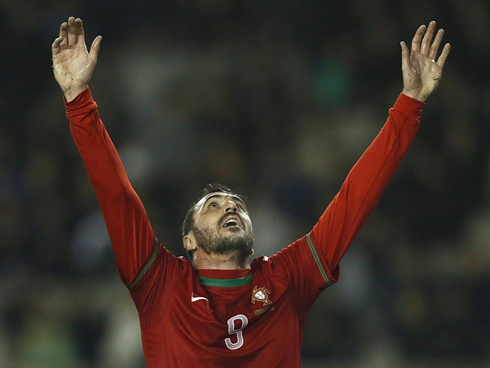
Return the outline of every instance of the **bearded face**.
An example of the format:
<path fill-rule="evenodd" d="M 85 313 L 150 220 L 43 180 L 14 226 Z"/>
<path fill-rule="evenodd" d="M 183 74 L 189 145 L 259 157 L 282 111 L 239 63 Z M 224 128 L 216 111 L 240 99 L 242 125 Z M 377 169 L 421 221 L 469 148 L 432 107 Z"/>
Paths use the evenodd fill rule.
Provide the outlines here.
<path fill-rule="evenodd" d="M 253 248 L 254 240 L 252 226 L 246 207 L 241 199 L 227 193 L 212 193 L 201 200 L 195 207 L 194 220 L 191 231 L 199 248 L 208 254 L 224 255 L 229 254 L 238 262 L 243 263 L 253 252 Z"/>

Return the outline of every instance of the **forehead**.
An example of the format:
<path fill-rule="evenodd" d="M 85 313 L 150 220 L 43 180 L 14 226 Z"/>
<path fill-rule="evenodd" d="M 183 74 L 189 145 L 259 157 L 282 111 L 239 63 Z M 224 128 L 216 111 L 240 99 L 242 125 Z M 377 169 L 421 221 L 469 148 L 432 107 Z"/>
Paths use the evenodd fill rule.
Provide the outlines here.
<path fill-rule="evenodd" d="M 199 211 L 203 208 L 206 203 L 211 199 L 224 199 L 229 198 L 240 203 L 244 205 L 244 204 L 243 200 L 239 197 L 235 195 L 229 193 L 221 192 L 214 192 L 208 194 L 199 200 L 195 206 L 195 209 Z"/>

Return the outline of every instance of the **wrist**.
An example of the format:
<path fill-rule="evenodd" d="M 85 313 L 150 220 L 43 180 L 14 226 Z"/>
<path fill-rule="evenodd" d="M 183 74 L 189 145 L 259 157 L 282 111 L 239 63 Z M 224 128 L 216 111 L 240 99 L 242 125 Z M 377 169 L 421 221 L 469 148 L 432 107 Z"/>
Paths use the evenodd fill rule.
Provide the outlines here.
<path fill-rule="evenodd" d="M 84 85 L 79 87 L 71 88 L 63 92 L 65 98 L 67 102 L 69 102 L 73 100 L 82 92 L 88 87 L 88 85 Z"/>
<path fill-rule="evenodd" d="M 412 98 L 422 102 L 425 102 L 429 96 L 431 94 L 425 91 L 412 91 L 404 89 L 403 88 L 402 93 L 405 95 Z"/>

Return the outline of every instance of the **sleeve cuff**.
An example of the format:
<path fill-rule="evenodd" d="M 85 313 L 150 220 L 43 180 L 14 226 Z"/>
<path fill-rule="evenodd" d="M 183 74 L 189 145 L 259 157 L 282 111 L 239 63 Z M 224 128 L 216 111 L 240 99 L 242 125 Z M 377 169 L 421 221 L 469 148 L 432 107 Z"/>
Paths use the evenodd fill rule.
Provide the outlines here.
<path fill-rule="evenodd" d="M 394 110 L 406 116 L 415 118 L 418 120 L 420 117 L 422 110 L 425 105 L 425 103 L 410 97 L 402 93 L 401 93 L 398 98 L 393 107 L 393 111 Z"/>
<path fill-rule="evenodd" d="M 63 97 L 64 105 L 65 103 L 66 114 L 68 118 L 72 117 L 77 115 L 84 114 L 97 107 L 97 106 L 93 98 L 90 90 L 88 86 L 85 90 L 80 93 L 71 101 L 67 102 L 64 96 Z"/>

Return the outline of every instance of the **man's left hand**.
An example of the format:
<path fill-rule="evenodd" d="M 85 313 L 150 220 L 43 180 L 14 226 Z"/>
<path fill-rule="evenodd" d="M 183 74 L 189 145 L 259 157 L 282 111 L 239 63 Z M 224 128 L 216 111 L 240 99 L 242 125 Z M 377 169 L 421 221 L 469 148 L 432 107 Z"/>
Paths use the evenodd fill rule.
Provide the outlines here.
<path fill-rule="evenodd" d="M 450 51 L 450 43 L 445 44 L 441 54 L 437 60 L 435 60 L 444 34 L 444 29 L 439 29 L 432 43 L 431 42 L 436 26 L 436 22 L 432 21 L 427 28 L 425 25 L 420 26 L 416 32 L 412 42 L 411 53 L 405 43 L 401 41 L 402 55 L 402 69 L 404 88 L 402 93 L 423 102 L 426 100 L 437 87 L 441 78 L 444 65 Z"/>

